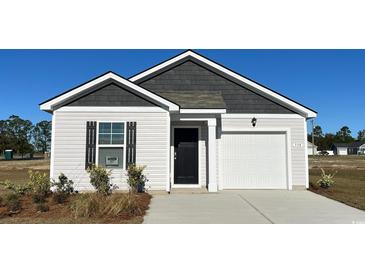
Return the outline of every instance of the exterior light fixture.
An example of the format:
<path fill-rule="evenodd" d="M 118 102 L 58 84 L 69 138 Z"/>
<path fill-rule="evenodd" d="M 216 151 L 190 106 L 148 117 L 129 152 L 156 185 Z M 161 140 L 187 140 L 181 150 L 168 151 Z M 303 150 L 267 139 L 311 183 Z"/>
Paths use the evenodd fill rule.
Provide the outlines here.
<path fill-rule="evenodd" d="M 256 125 L 257 120 L 254 116 L 251 121 L 253 127 L 257 126 Z"/>

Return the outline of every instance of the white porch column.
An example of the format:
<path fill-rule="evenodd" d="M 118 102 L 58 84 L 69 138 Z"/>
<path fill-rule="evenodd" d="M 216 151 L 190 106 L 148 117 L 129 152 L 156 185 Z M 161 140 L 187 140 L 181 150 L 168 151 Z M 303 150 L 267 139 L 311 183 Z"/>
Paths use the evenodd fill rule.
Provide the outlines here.
<path fill-rule="evenodd" d="M 209 174 L 208 191 L 211 192 L 217 192 L 217 181 L 216 174 L 217 174 L 216 165 L 216 119 L 209 119 L 208 122 L 208 176 Z"/>

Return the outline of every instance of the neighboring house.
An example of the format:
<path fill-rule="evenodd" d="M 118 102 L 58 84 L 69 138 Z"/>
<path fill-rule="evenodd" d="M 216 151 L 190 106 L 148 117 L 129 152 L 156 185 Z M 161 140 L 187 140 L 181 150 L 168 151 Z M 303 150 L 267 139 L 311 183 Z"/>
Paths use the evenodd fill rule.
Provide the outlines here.
<path fill-rule="evenodd" d="M 331 147 L 332 152 L 333 150 L 334 155 L 348 155 L 348 144 L 344 143 L 334 143 Z"/>
<path fill-rule="evenodd" d="M 173 188 L 207 187 L 210 192 L 225 189 L 287 189 L 308 187 L 307 127 L 306 120 L 316 117 L 316 112 L 231 70 L 192 51 L 187 51 L 128 79 L 109 72 L 40 104 L 40 108 L 52 114 L 52 128 L 51 177 L 55 178 L 62 172 L 75 182 L 77 189 L 82 190 L 92 189 L 86 169 L 94 164 L 105 166 L 112 170 L 112 182 L 118 185 L 120 189 L 127 189 L 125 168 L 130 164 L 146 165 L 145 174 L 149 180 L 146 186 L 153 190 L 164 190 L 169 191 Z"/>
<path fill-rule="evenodd" d="M 317 155 L 318 151 L 317 153 L 317 146 L 312 143 L 308 141 L 307 140 L 307 145 L 308 155 L 313 155 Z M 314 154 L 313 153 L 314 151 Z"/>
<path fill-rule="evenodd" d="M 351 155 L 363 154 L 363 153 L 365 149 L 365 142 L 361 141 L 356 141 L 349 144 L 348 145 L 348 154 Z"/>
<path fill-rule="evenodd" d="M 365 155 L 365 143 L 359 147 L 358 154 L 361 155 Z"/>
<path fill-rule="evenodd" d="M 348 143 L 334 143 L 331 148 L 333 151 L 335 155 L 353 155 L 364 154 L 365 150 L 365 142 L 361 141 L 354 141 L 356 142 Z"/>

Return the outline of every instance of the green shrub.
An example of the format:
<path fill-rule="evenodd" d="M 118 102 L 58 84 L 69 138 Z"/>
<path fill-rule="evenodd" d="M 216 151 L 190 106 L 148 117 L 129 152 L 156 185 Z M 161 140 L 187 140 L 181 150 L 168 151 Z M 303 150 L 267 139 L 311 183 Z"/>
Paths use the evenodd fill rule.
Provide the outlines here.
<path fill-rule="evenodd" d="M 43 203 L 37 203 L 36 210 L 39 212 L 45 212 L 49 211 L 49 209 L 48 205 L 47 205 Z"/>
<path fill-rule="evenodd" d="M 63 173 L 61 173 L 58 178 L 58 180 L 56 183 L 55 180 L 52 184 L 52 187 L 54 187 L 55 192 L 61 192 L 67 194 L 71 194 L 74 192 L 73 181 L 68 179 Z"/>
<path fill-rule="evenodd" d="M 0 207 L 4 206 L 3 205 L 3 198 L 4 197 L 0 196 Z"/>
<path fill-rule="evenodd" d="M 109 172 L 106 168 L 99 166 L 93 166 L 92 168 L 88 168 L 87 172 L 89 173 L 90 181 L 90 182 L 96 190 L 99 193 L 105 195 L 110 195 L 111 194 L 113 190 L 117 188 L 116 186 L 110 183 L 110 170 Z"/>
<path fill-rule="evenodd" d="M 13 183 L 9 180 L 7 180 L 3 182 L 0 182 L 0 185 L 6 190 L 8 190 L 19 195 L 23 195 L 27 193 L 29 191 L 30 187 L 29 185 L 21 185 Z"/>
<path fill-rule="evenodd" d="M 53 200 L 59 204 L 63 203 L 67 200 L 68 196 L 72 194 L 74 192 L 73 181 L 68 179 L 63 173 L 61 173 L 58 178 L 58 182 L 53 181 L 52 186 L 53 188 L 54 186 Z"/>
<path fill-rule="evenodd" d="M 9 212 L 13 212 L 12 213 L 20 211 L 21 209 L 20 195 L 14 192 L 10 192 L 5 195 L 5 204 Z"/>
<path fill-rule="evenodd" d="M 132 164 L 128 166 L 127 172 L 127 176 L 128 176 L 127 182 L 132 192 L 143 192 L 145 187 L 145 183 L 148 181 L 146 177 L 143 173 L 143 172 L 146 167 L 147 166 L 140 166 Z"/>
<path fill-rule="evenodd" d="M 317 182 L 318 185 L 323 188 L 328 188 L 334 184 L 335 182 L 333 178 L 337 172 L 336 172 L 332 174 L 326 174 L 324 170 L 324 169 L 321 168 L 321 173 L 322 171 L 321 177 Z"/>
<path fill-rule="evenodd" d="M 34 202 L 36 203 L 40 203 L 44 202 L 46 198 L 49 194 L 50 193 L 51 183 L 49 178 L 47 174 L 38 172 L 29 171 L 30 182 L 29 186 L 32 193 L 32 197 Z"/>

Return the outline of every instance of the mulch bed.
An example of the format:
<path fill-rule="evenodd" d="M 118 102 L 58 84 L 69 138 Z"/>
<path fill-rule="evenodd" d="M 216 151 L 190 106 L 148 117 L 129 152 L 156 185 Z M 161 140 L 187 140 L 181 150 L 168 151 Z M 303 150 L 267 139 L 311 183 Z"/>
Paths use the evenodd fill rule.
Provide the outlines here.
<path fill-rule="evenodd" d="M 152 196 L 147 193 L 139 193 L 135 194 L 141 213 L 133 215 L 129 214 L 121 214 L 117 217 L 81 218 L 75 218 L 70 207 L 72 200 L 77 198 L 77 194 L 72 195 L 65 203 L 59 204 L 53 201 L 52 197 L 48 197 L 46 202 L 50 211 L 44 212 L 37 211 L 36 204 L 32 201 L 32 197 L 30 195 L 22 196 L 21 201 L 22 209 L 16 213 L 10 213 L 6 207 L 0 204 L 0 223 L 52 223 L 56 224 L 67 223 L 142 223 L 146 211 L 148 210 L 150 201 Z M 112 194 L 113 195 L 124 195 L 120 193 Z"/>

